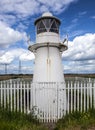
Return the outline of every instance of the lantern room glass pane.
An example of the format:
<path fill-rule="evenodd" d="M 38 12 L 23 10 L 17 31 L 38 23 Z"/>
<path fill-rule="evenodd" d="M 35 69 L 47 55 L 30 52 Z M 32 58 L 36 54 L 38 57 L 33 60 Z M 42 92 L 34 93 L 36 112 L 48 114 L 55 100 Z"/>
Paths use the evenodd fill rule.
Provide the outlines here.
<path fill-rule="evenodd" d="M 43 21 L 45 25 L 45 26 L 49 31 L 52 21 L 53 23 L 53 19 L 49 19 L 51 18 L 47 19 L 44 19 Z"/>
<path fill-rule="evenodd" d="M 37 34 L 41 33 L 46 31 L 45 27 L 42 21 L 39 21 L 37 25 Z"/>
<path fill-rule="evenodd" d="M 57 23 L 56 22 L 55 20 L 52 24 L 51 29 L 50 27 L 50 32 L 53 32 L 58 33 L 59 31 L 59 27 Z"/>

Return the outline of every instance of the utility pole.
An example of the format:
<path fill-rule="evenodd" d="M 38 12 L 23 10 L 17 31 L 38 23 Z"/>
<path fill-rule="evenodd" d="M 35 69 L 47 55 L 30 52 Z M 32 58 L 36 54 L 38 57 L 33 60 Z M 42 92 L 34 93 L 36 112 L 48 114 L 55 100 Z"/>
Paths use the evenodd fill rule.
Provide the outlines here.
<path fill-rule="evenodd" d="M 21 60 L 19 58 L 19 67 L 18 72 L 20 75 L 21 71 Z"/>

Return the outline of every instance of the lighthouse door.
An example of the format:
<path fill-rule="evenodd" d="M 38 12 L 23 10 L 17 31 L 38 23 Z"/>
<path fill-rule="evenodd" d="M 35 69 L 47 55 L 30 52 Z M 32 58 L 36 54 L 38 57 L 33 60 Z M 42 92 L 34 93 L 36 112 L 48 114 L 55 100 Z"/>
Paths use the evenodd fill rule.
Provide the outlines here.
<path fill-rule="evenodd" d="M 63 82 L 62 84 L 60 83 L 61 84 L 57 83 L 39 83 L 33 86 L 34 90 L 33 89 L 34 93 L 34 102 L 33 106 L 34 105 L 36 109 L 35 110 L 35 114 L 39 120 L 40 119 L 43 120 L 45 122 L 57 121 L 59 119 L 63 116 L 64 109 L 64 105 L 65 101 L 64 98 L 65 92 L 64 94 Z"/>

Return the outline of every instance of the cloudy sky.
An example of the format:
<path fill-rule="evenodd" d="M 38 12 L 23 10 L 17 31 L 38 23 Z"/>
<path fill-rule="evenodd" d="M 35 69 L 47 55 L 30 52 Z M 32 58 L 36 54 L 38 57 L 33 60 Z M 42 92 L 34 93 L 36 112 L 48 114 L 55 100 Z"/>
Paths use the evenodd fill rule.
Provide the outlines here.
<path fill-rule="evenodd" d="M 68 35 L 68 50 L 63 53 L 62 56 L 62 61 L 65 74 L 66 73 L 95 73 L 95 0 L 51 0 L 53 1 L 45 0 L 1 0 L 0 3 L 0 74 L 4 74 L 7 70 L 7 73 L 20 73 L 18 72 L 27 73 L 33 73 L 34 65 L 34 54 L 27 50 L 28 46 L 27 42 L 29 35 L 31 40 L 31 44 L 35 44 L 35 31 L 34 22 L 36 18 L 42 15 L 42 13 L 49 11 L 50 12 L 61 20 L 60 33 L 60 39 L 64 39 L 67 33 Z"/>

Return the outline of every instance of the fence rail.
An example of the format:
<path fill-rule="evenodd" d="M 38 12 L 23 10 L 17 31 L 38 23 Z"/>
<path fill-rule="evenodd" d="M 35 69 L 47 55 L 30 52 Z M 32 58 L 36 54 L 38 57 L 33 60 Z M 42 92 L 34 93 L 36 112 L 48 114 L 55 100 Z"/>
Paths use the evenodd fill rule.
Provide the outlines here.
<path fill-rule="evenodd" d="M 89 79 L 89 81 L 66 81 L 66 83 L 57 83 L 53 82 L 47 83 L 48 82 L 42 83 L 33 83 L 29 81 L 13 80 L 4 81 L 0 81 L 0 107 L 7 108 L 13 111 L 18 111 L 29 114 L 31 111 L 35 111 L 35 115 L 39 118 L 40 121 L 45 122 L 56 122 L 56 121 L 67 113 L 69 113 L 73 111 L 86 111 L 91 108 L 95 108 L 95 81 L 93 81 Z"/>

